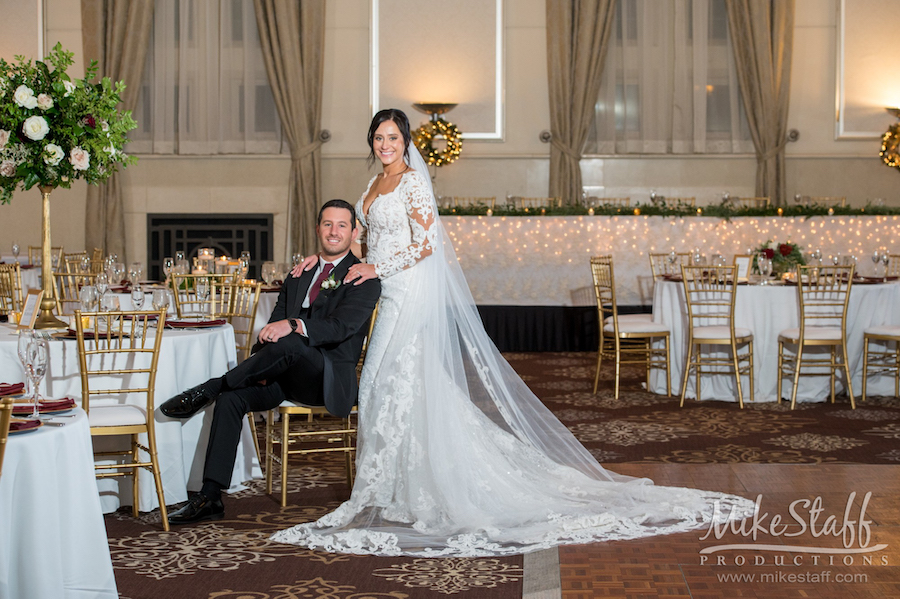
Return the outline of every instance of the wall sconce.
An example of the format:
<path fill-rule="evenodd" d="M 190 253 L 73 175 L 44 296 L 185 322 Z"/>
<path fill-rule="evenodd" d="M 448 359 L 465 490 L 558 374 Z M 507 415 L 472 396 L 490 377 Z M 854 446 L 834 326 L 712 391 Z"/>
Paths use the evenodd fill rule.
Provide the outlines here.
<path fill-rule="evenodd" d="M 462 146 L 461 134 L 457 126 L 440 117 L 458 105 L 454 103 L 413 103 L 414 108 L 431 116 L 431 121 L 422 124 L 419 128 L 412 132 L 413 142 L 422 154 L 428 165 L 441 166 L 445 164 L 450 164 L 459 158 Z M 436 149 L 433 144 L 434 137 L 442 137 L 447 145 L 443 150 Z"/>
<path fill-rule="evenodd" d="M 900 121 L 890 126 L 886 132 L 882 135 L 882 144 L 880 156 L 886 165 L 896 168 L 900 171 Z M 900 108 L 886 108 L 887 111 L 895 117 L 900 119 Z"/>

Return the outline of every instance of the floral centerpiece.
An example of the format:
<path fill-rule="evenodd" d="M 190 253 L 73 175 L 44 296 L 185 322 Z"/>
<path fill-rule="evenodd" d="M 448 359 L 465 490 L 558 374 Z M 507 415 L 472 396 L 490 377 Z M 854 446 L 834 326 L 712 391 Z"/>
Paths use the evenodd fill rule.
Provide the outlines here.
<path fill-rule="evenodd" d="M 764 254 L 768 259 L 772 260 L 773 273 L 779 276 L 794 269 L 796 265 L 805 265 L 806 263 L 800 246 L 791 242 L 783 243 L 776 243 L 768 239 L 767 241 L 754 250 L 755 254 Z M 758 273 L 758 268 L 754 260 L 753 265 L 753 271 Z"/>
<path fill-rule="evenodd" d="M 73 54 L 64 50 L 58 43 L 43 61 L 28 62 L 20 55 L 13 64 L 0 59 L 0 202 L 8 204 L 18 184 L 26 191 L 37 185 L 49 187 L 70 187 L 73 180 L 82 179 L 92 184 L 106 180 L 119 166 L 135 163 L 136 159 L 123 153 L 127 132 L 135 128 L 136 124 L 129 111 L 119 112 L 116 107 L 124 86 L 123 82 L 112 83 L 108 77 L 92 84 L 98 67 L 93 60 L 83 79 L 72 80 L 65 71 L 73 62 Z"/>

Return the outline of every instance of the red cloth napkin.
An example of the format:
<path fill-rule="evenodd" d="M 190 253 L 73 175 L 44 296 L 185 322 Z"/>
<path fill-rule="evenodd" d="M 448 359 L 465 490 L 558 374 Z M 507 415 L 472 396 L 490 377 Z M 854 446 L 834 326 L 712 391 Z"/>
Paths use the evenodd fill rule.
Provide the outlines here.
<path fill-rule="evenodd" d="M 23 391 L 25 386 L 24 382 L 20 383 L 0 383 L 0 396 L 12 395 L 19 393 Z"/>
<path fill-rule="evenodd" d="M 20 264 L 20 269 L 24 270 L 31 269 L 35 267 L 35 265 L 27 264 Z"/>
<path fill-rule="evenodd" d="M 10 432 L 15 432 L 27 430 L 35 428 L 41 426 L 41 420 L 11 420 L 9 426 Z"/>
<path fill-rule="evenodd" d="M 63 398 L 54 400 L 40 400 L 39 412 L 51 412 L 75 408 L 75 400 L 71 398 Z M 13 414 L 31 414 L 34 405 L 30 402 L 14 403 L 13 410 Z"/>
<path fill-rule="evenodd" d="M 165 325 L 175 328 L 191 328 L 221 326 L 228 322 L 224 319 L 216 319 L 214 320 L 167 320 Z"/>

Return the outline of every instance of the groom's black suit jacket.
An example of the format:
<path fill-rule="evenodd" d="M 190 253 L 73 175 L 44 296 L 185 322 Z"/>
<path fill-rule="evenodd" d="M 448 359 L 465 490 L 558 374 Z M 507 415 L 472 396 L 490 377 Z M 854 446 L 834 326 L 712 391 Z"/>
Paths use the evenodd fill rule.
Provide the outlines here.
<path fill-rule="evenodd" d="M 320 352 L 324 360 L 323 382 L 324 404 L 331 414 L 343 417 L 349 414 L 357 399 L 358 387 L 356 368 L 372 312 L 381 292 L 381 285 L 378 279 L 368 280 L 359 285 L 342 282 L 350 267 L 360 262 L 351 252 L 332 271 L 332 277 L 341 284 L 334 289 L 322 289 L 307 311 L 301 307 L 313 279 L 315 268 L 301 274 L 298 279 L 288 275 L 283 285 L 269 323 L 289 318 L 301 318 L 305 324 L 310 348 Z"/>

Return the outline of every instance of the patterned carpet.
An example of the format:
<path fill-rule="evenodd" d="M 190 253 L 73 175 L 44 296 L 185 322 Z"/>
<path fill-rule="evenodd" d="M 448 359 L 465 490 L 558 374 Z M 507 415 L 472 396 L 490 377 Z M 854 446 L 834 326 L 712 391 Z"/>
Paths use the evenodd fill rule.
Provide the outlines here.
<path fill-rule="evenodd" d="M 235 599 L 395 599 L 457 596 L 466 599 L 522 597 L 523 569 L 521 556 L 497 559 L 436 559 L 359 557 L 315 552 L 266 541 L 271 532 L 317 518 L 338 506 L 348 495 L 341 462 L 323 455 L 291 467 L 288 506 L 282 510 L 274 499 L 265 495 L 263 481 L 251 481 L 247 490 L 225 497 L 226 519 L 162 532 L 157 511 L 134 520 L 127 509 L 107 516 L 106 522 L 120 596 L 126 599 L 165 597 Z M 872 398 L 853 412 L 844 399 L 835 404 L 807 404 L 792 412 L 784 405 L 748 403 L 744 411 L 726 402 L 690 402 L 680 409 L 677 398 L 659 397 L 642 391 L 638 370 L 627 371 L 618 402 L 613 399 L 611 370 L 604 371 L 598 396 L 592 396 L 595 353 L 556 353 L 552 354 L 505 354 L 515 369 L 550 408 L 601 462 L 736 463 L 838 463 L 897 464 L 900 460 L 900 401 L 890 398 Z"/>

